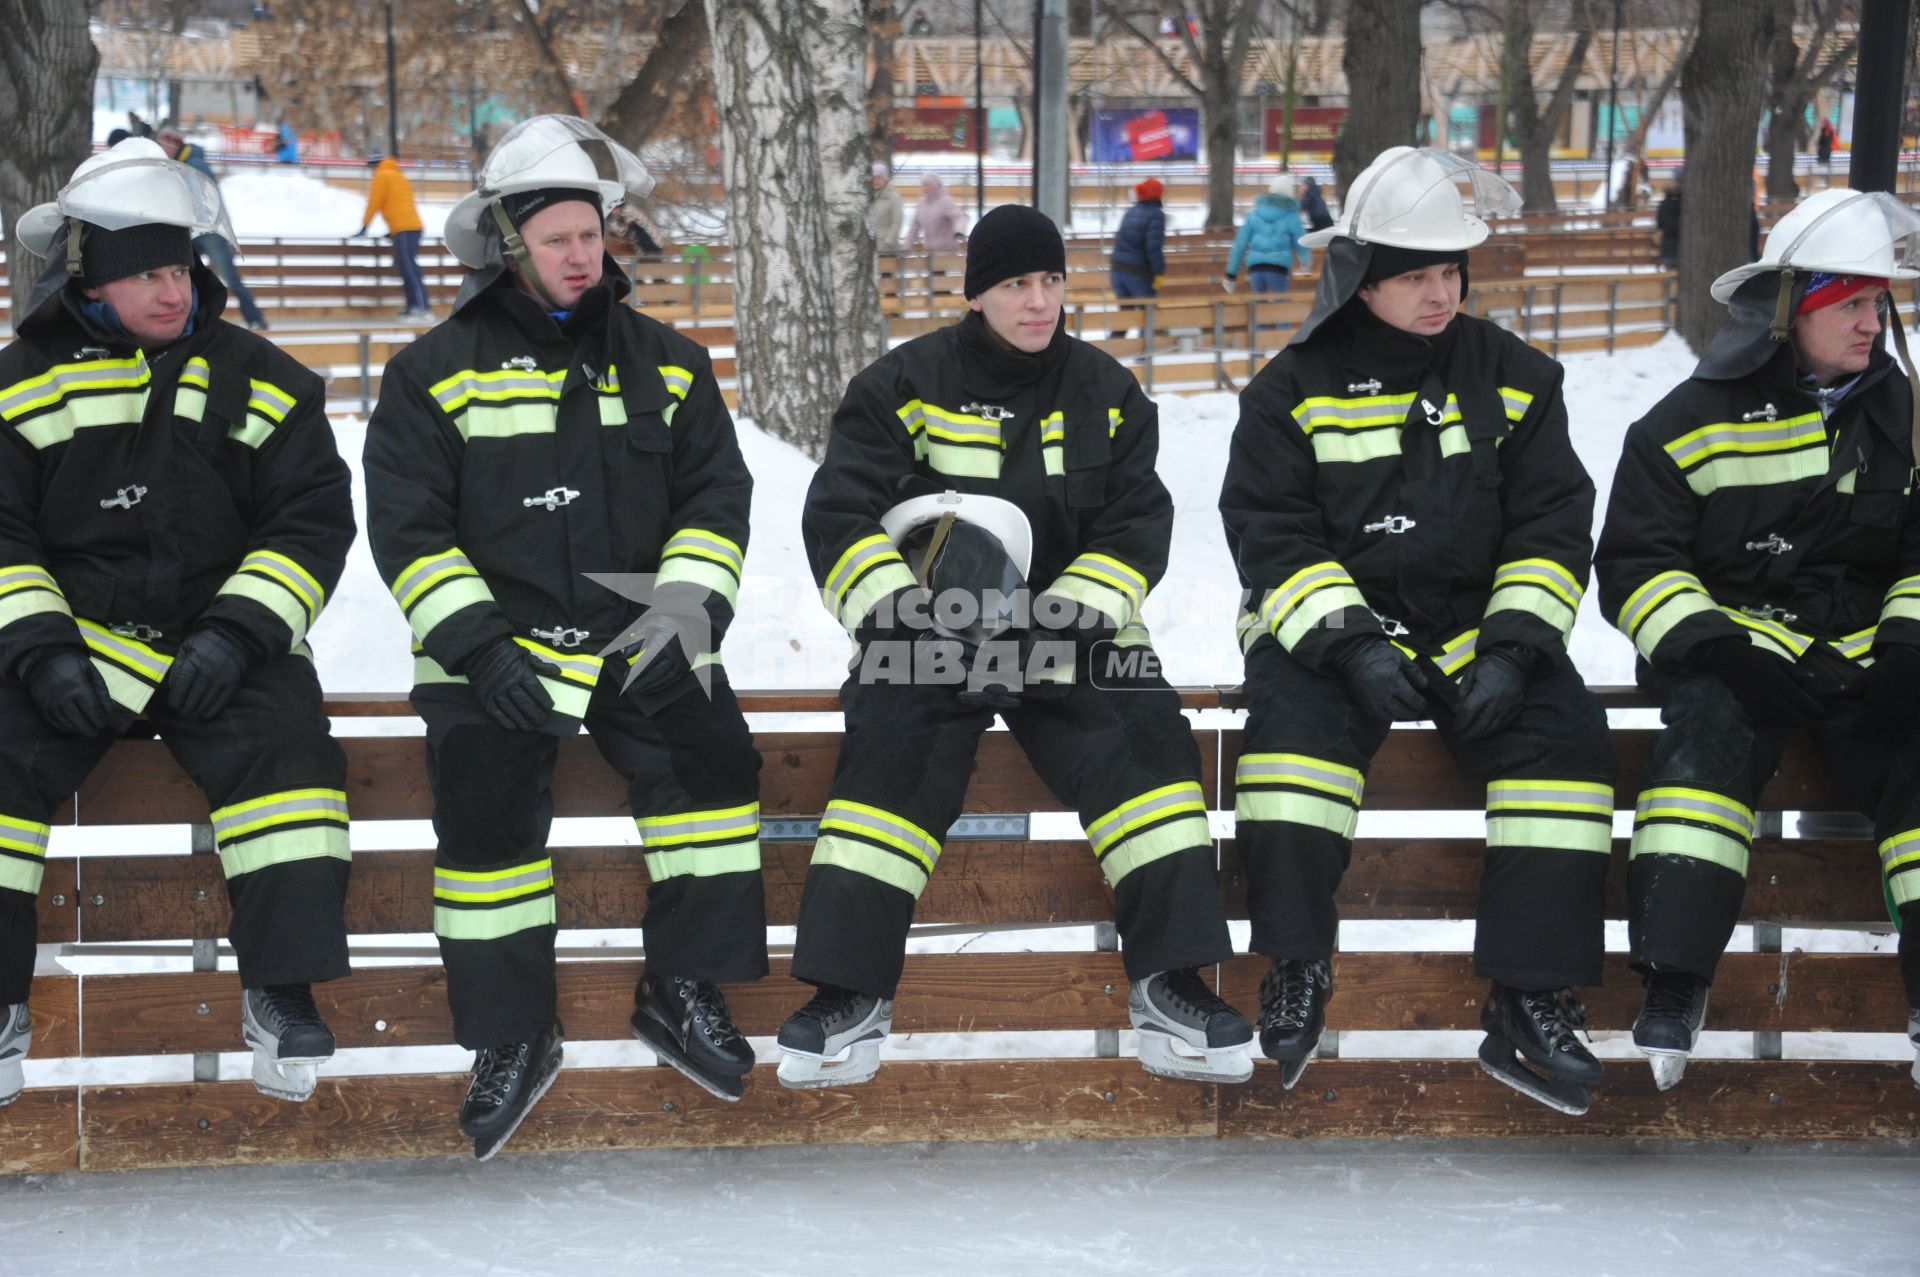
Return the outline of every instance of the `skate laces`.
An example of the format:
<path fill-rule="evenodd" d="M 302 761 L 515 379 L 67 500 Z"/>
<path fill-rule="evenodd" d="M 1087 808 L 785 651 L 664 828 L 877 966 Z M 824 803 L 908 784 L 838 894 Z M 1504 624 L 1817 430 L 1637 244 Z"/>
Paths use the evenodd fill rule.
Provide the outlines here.
<path fill-rule="evenodd" d="M 261 991 L 267 1009 L 279 1029 L 312 1028 L 326 1029 L 326 1024 L 318 1011 L 309 985 L 300 984 L 264 986 Z"/>
<path fill-rule="evenodd" d="M 830 986 L 821 986 L 811 1000 L 794 1013 L 794 1017 L 817 1021 L 824 1027 L 840 1019 L 849 1017 L 860 1008 L 866 997 L 856 991 Z"/>
<path fill-rule="evenodd" d="M 528 1043 L 512 1043 L 481 1050 L 476 1059 L 474 1079 L 468 1093 L 468 1099 L 497 1107 L 504 1102 L 513 1082 L 517 1077 Z"/>
<path fill-rule="evenodd" d="M 709 1039 L 717 1043 L 728 1039 L 742 1036 L 730 1016 L 730 1012 L 717 983 L 675 977 L 675 982 L 686 997 L 689 1006 L 695 1013 Z"/>
<path fill-rule="evenodd" d="M 1694 986 L 1688 977 L 1669 974 L 1656 974 L 1648 978 L 1643 1013 L 1650 1018 L 1669 1018 L 1686 1021 L 1691 1017 L 1695 1001 Z"/>
<path fill-rule="evenodd" d="M 1554 991 L 1522 992 L 1521 997 L 1529 1013 L 1545 1030 L 1549 1047 L 1555 1050 L 1577 1048 L 1579 1044 L 1576 1031 L 1587 1029 L 1588 1020 L 1583 1007 L 1570 988 Z"/>
<path fill-rule="evenodd" d="M 1321 977 L 1327 966 L 1323 963 L 1292 960 L 1283 960 L 1276 963 L 1263 980 L 1259 995 L 1261 1004 L 1261 1023 L 1263 1028 L 1302 1028 L 1311 1019 L 1315 987 L 1330 982 Z"/>
<path fill-rule="evenodd" d="M 1215 1014 L 1224 1012 L 1231 1013 L 1234 1009 L 1202 980 L 1196 967 L 1167 971 L 1161 987 L 1177 1011 L 1194 1014 L 1203 1020 Z"/>

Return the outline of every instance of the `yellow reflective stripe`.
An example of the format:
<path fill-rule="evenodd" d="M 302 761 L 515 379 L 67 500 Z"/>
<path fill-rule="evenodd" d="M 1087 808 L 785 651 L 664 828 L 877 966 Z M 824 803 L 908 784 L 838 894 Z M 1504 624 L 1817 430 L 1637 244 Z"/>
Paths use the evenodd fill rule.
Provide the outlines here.
<path fill-rule="evenodd" d="M 1204 828 L 1205 799 L 1197 782 L 1189 780 L 1172 783 L 1133 797 L 1096 819 L 1087 829 L 1087 835 L 1097 858 L 1102 858 L 1135 830 L 1177 815 L 1198 813 Z"/>
<path fill-rule="evenodd" d="M 44 373 L 0 389 L 0 420 L 12 422 L 29 413 L 57 402 L 71 392 L 138 388 L 149 384 L 151 376 L 143 354 L 137 352 L 133 357 L 56 365 Z"/>
<path fill-rule="evenodd" d="M 217 840 L 238 838 L 273 825 L 318 819 L 345 822 L 348 818 L 346 795 L 342 790 L 321 787 L 275 792 L 214 810 L 209 817 Z"/>
<path fill-rule="evenodd" d="M 1402 424 L 1416 397 L 1416 391 L 1402 394 L 1346 398 L 1323 396 L 1306 398 L 1291 411 L 1303 431 L 1310 436 L 1317 429 L 1335 428 L 1350 429 L 1371 426 Z"/>
<path fill-rule="evenodd" d="M 757 836 L 759 829 L 759 803 L 755 801 L 731 807 L 635 818 L 636 828 L 644 844 L 654 849 L 682 842 Z"/>
<path fill-rule="evenodd" d="M 256 412 L 277 424 L 283 423 L 286 415 L 295 406 L 296 400 L 279 387 L 267 382 L 249 378 L 250 396 L 247 407 L 250 412 Z"/>
<path fill-rule="evenodd" d="M 1708 461 L 1685 473 L 1688 486 L 1697 496 L 1706 497 L 1723 488 L 1789 484 L 1803 480 L 1821 478 L 1827 473 L 1829 461 L 1826 449 L 1822 444 L 1789 453 L 1766 456 L 1721 456 Z"/>
<path fill-rule="evenodd" d="M 1237 822 L 1264 821 L 1289 823 L 1327 830 L 1342 838 L 1351 839 L 1357 827 L 1359 808 L 1343 801 L 1287 790 L 1240 789 L 1236 794 L 1235 813 Z"/>
<path fill-rule="evenodd" d="M 855 579 L 872 566 L 889 561 L 905 562 L 891 542 L 884 534 L 874 534 L 854 542 L 840 557 L 827 575 L 823 587 L 823 598 L 829 610 L 837 611 Z"/>
<path fill-rule="evenodd" d="M 187 360 L 177 380 L 179 384 L 196 386 L 203 390 L 209 388 L 211 374 L 210 365 L 204 357 L 194 356 Z"/>
<path fill-rule="evenodd" d="M 855 839 L 824 833 L 815 843 L 810 865 L 836 867 L 869 877 L 905 892 L 917 900 L 929 880 L 930 870 L 917 862 Z"/>
<path fill-rule="evenodd" d="M 1711 597 L 1698 577 L 1690 572 L 1671 570 L 1658 573 L 1650 578 L 1630 594 L 1624 603 L 1616 620 L 1617 627 L 1632 638 L 1651 615 L 1667 600 L 1683 592 L 1698 594 L 1711 607 Z"/>
<path fill-rule="evenodd" d="M 144 417 L 148 401 L 148 391 L 144 389 L 137 392 L 88 396 L 66 400 L 58 409 L 19 423 L 16 427 L 18 434 L 35 448 L 43 449 L 71 440 L 77 431 L 95 427 L 137 426 Z"/>
<path fill-rule="evenodd" d="M 137 639 L 115 633 L 87 618 L 76 618 L 76 624 L 81 631 L 82 637 L 94 654 L 157 685 L 165 676 L 174 660 Z"/>
<path fill-rule="evenodd" d="M 454 575 L 479 576 L 478 572 L 468 557 L 457 548 L 421 557 L 408 564 L 396 577 L 390 587 L 390 591 L 403 609 L 409 609 L 420 596 L 448 577 Z"/>
<path fill-rule="evenodd" d="M 1442 649 L 1433 659 L 1443 674 L 1452 677 L 1477 658 L 1477 644 L 1481 631 L 1475 628 L 1460 635 L 1443 645 Z"/>
<path fill-rule="evenodd" d="M 927 873 L 931 873 L 941 853 L 940 841 L 913 822 L 878 807 L 845 799 L 831 799 L 820 823 L 822 834 L 837 831 L 855 835 L 893 847 L 913 858 Z"/>
<path fill-rule="evenodd" d="M 1870 652 L 1877 633 L 1877 625 L 1828 642 L 1841 654 L 1852 660 L 1858 660 Z"/>
<path fill-rule="evenodd" d="M 186 384 L 176 386 L 174 405 L 174 413 L 177 417 L 196 422 L 204 421 L 207 394 L 205 390 Z"/>
<path fill-rule="evenodd" d="M 1401 432 L 1396 428 L 1384 428 L 1353 434 L 1324 430 L 1314 433 L 1310 439 L 1316 461 L 1321 464 L 1357 464 L 1379 459 L 1401 456 Z"/>
<path fill-rule="evenodd" d="M 1542 557 L 1509 562 L 1497 568 L 1494 577 L 1495 593 L 1505 587 L 1525 584 L 1545 590 L 1554 595 L 1569 608 L 1578 609 L 1585 591 L 1577 573 L 1563 565 Z"/>
<path fill-rule="evenodd" d="M 505 369 L 489 372 L 462 369 L 430 387 L 429 394 L 449 416 L 455 416 L 475 402 L 499 403 L 517 398 L 526 399 L 558 400 L 567 373 L 565 369 L 549 373 L 534 369 Z"/>
<path fill-rule="evenodd" d="M 1294 753 L 1255 753 L 1242 755 L 1236 763 L 1235 788 L 1281 784 L 1319 790 L 1342 798 L 1357 809 L 1362 802 L 1365 782 L 1363 774 L 1357 769 L 1328 760 Z"/>
<path fill-rule="evenodd" d="M 693 382 L 693 373 L 688 369 L 673 365 L 659 365 L 657 369 L 668 392 L 684 402 L 690 390 Z"/>
<path fill-rule="evenodd" d="M 0 629 L 28 616 L 48 613 L 71 616 L 71 611 L 57 582 L 47 570 L 35 563 L 0 567 Z"/>
<path fill-rule="evenodd" d="M 230 427 L 228 433 L 230 438 L 246 446 L 257 450 L 268 440 L 274 428 L 274 423 L 269 419 L 257 413 L 247 413 L 242 423 Z"/>
<path fill-rule="evenodd" d="M 1711 423 L 1689 432 L 1664 445 L 1664 450 L 1683 471 L 1699 465 L 1713 457 L 1746 456 L 1809 448 L 1826 443 L 1826 431 L 1821 412 L 1774 421 Z"/>
<path fill-rule="evenodd" d="M 38 860 L 27 860 L 8 855 L 0 855 L 0 889 L 13 890 L 37 897 L 41 889 L 44 877 L 44 864 Z"/>
<path fill-rule="evenodd" d="M 434 932 L 441 938 L 457 940 L 496 940 L 536 927 L 557 925 L 555 897 L 550 894 L 531 900 L 527 900 L 496 908 L 456 909 L 436 906 L 434 912 Z"/>
<path fill-rule="evenodd" d="M 714 532 L 693 528 L 682 528 L 669 537 L 662 550 L 662 559 L 678 556 L 692 556 L 708 560 L 726 567 L 737 575 L 744 569 L 744 551 L 739 544 Z"/>
<path fill-rule="evenodd" d="M 259 604 L 273 614 L 291 633 L 293 641 L 297 641 L 304 636 L 311 623 L 311 618 L 302 600 L 280 583 L 266 580 L 248 573 L 237 573 L 221 585 L 218 594 L 249 599 Z"/>
<path fill-rule="evenodd" d="M 1891 875 L 1897 868 L 1920 861 L 1920 829 L 1910 829 L 1892 835 L 1878 844 L 1878 852 L 1884 873 Z"/>
<path fill-rule="evenodd" d="M 540 659 L 554 666 L 557 672 L 554 676 L 590 689 L 597 684 L 604 665 L 604 658 L 591 654 L 575 652 L 563 652 L 528 638 L 515 636 L 514 641 Z"/>
<path fill-rule="evenodd" d="M 1121 591 L 1129 597 L 1137 608 L 1144 603 L 1149 587 L 1148 579 L 1135 568 L 1112 556 L 1091 552 L 1078 555 L 1063 571 L 1082 575 Z"/>
<path fill-rule="evenodd" d="M 1116 628 L 1126 627 L 1135 615 L 1135 605 L 1131 597 L 1115 588 L 1063 572 L 1045 592 L 1068 599 L 1083 606 L 1096 610 L 1109 619 Z"/>
<path fill-rule="evenodd" d="M 325 605 L 325 590 L 313 575 L 292 558 L 272 550 L 257 550 L 248 554 L 240 564 L 239 571 L 256 573 L 282 585 L 302 603 L 311 618 L 316 618 Z"/>
<path fill-rule="evenodd" d="M 1681 855 L 1719 865 L 1744 877 L 1747 873 L 1750 855 L 1747 843 L 1717 830 L 1695 826 L 1657 823 L 1635 827 L 1630 846 L 1630 857 L 1652 854 Z"/>
<path fill-rule="evenodd" d="M 1614 789 L 1610 784 L 1558 779 L 1505 779 L 1488 783 L 1486 810 L 1491 813 L 1523 810 L 1595 815 L 1611 819 L 1614 807 Z"/>
<path fill-rule="evenodd" d="M 674 877 L 714 877 L 731 873 L 759 873 L 762 866 L 760 844 L 756 838 L 748 841 L 727 844 L 694 846 L 646 851 L 644 857 L 652 881 L 661 882 Z"/>
<path fill-rule="evenodd" d="M 330 825 L 287 830 L 267 834 L 235 844 L 219 846 L 219 855 L 224 875 L 228 880 L 274 866 L 327 857 L 350 862 L 351 854 L 348 832 L 344 826 Z"/>
<path fill-rule="evenodd" d="M 557 402 L 523 403 L 473 403 L 460 414 L 456 423 L 463 440 L 469 441 L 480 438 L 504 438 L 532 434 L 552 434 L 557 428 Z"/>
<path fill-rule="evenodd" d="M 1812 645 L 1814 641 L 1811 636 L 1801 634 L 1778 622 L 1763 618 L 1750 616 L 1736 609 L 1722 607 L 1722 612 L 1734 621 L 1768 640 L 1774 646 L 1795 659 L 1804 654 Z"/>
<path fill-rule="evenodd" d="M 1895 582 L 1887 591 L 1885 597 L 1890 600 L 1896 597 L 1905 596 L 1920 596 L 1920 576 L 1904 578 Z"/>
<path fill-rule="evenodd" d="M 1510 422 L 1517 423 L 1523 419 L 1535 399 L 1535 394 L 1514 387 L 1502 386 L 1498 390 L 1506 414 Z"/>
<path fill-rule="evenodd" d="M 554 883 L 552 859 L 542 859 L 492 870 L 474 871 L 439 867 L 435 869 L 434 894 L 436 899 L 455 903 L 490 904 L 516 899 L 551 889 Z"/>
<path fill-rule="evenodd" d="M 1612 848 L 1611 822 L 1542 816 L 1489 815 L 1487 822 L 1487 847 L 1579 851 L 1610 855 Z"/>
<path fill-rule="evenodd" d="M 1704 823 L 1724 828 L 1750 843 L 1753 833 L 1754 817 L 1751 809 L 1723 795 L 1704 790 L 1682 787 L 1654 787 L 1640 792 L 1636 807 L 1636 825 L 1659 820 L 1674 820 Z"/>
<path fill-rule="evenodd" d="M 1211 836 L 1205 815 L 1182 818 L 1125 838 L 1121 843 L 1099 857 L 1099 864 L 1109 884 L 1116 888 L 1127 875 L 1144 866 L 1168 856 L 1195 849 L 1205 849 L 1211 854 Z"/>
<path fill-rule="evenodd" d="M 50 841 L 50 828 L 48 824 L 0 815 L 0 848 L 44 858 Z"/>
<path fill-rule="evenodd" d="M 1280 628 L 1308 596 L 1318 592 L 1349 587 L 1357 597 L 1357 587 L 1343 566 L 1333 561 L 1324 561 L 1301 569 L 1278 588 L 1269 592 L 1262 603 L 1260 614 L 1263 624 L 1277 634 Z M 1364 606 L 1363 596 L 1359 605 Z"/>
<path fill-rule="evenodd" d="M 601 394 L 598 398 L 600 422 L 603 427 L 616 427 L 628 425 L 629 421 L 623 398 L 615 394 Z"/>
<path fill-rule="evenodd" d="M 738 576 L 724 566 L 682 555 L 663 560 L 655 579 L 656 587 L 677 582 L 697 585 L 722 597 L 730 607 L 737 605 L 737 597 L 740 581 Z"/>
<path fill-rule="evenodd" d="M 999 478 L 1003 464 L 1003 453 L 997 449 L 969 446 L 958 446 L 936 438 L 930 440 L 925 452 L 925 458 L 935 471 L 948 476 L 990 480 Z"/>

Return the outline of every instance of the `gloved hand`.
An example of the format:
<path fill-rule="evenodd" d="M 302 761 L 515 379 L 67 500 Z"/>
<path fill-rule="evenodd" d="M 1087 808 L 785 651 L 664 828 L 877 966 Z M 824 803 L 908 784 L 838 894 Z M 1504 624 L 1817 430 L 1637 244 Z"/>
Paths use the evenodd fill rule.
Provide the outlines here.
<path fill-rule="evenodd" d="M 1824 712 L 1822 702 L 1806 685 L 1807 680 L 1795 664 L 1762 650 L 1743 637 L 1731 636 L 1711 641 L 1696 650 L 1690 659 L 1696 668 L 1721 680 L 1731 691 L 1754 723 L 1766 726 L 1801 727 Z"/>
<path fill-rule="evenodd" d="M 957 698 L 962 704 L 998 710 L 1012 709 L 1022 702 L 1063 699 L 1072 689 L 1069 681 L 1031 677 L 1041 669 L 1073 668 L 1075 647 L 1074 641 L 1057 631 L 1043 628 L 1028 628 L 991 641 L 966 653 L 967 685 Z"/>
<path fill-rule="evenodd" d="M 551 697 L 538 680 L 535 657 L 510 638 L 500 637 L 464 661 L 463 671 L 475 696 L 488 715 L 504 728 L 519 731 L 533 731 L 543 727 L 553 704 Z"/>
<path fill-rule="evenodd" d="M 189 631 L 166 676 L 167 704 L 190 719 L 212 719 L 227 708 L 256 659 L 255 651 L 241 638 L 219 623 L 206 622 Z"/>
<path fill-rule="evenodd" d="M 691 633 L 695 628 L 710 628 L 704 613 L 696 616 L 667 611 L 656 605 L 626 629 L 621 636 L 626 649 L 637 653 L 623 687 L 624 692 L 637 698 L 650 698 L 667 690 L 674 682 L 693 673 L 689 648 L 705 649 Z"/>
<path fill-rule="evenodd" d="M 350 238 L 356 238 L 364 236 L 368 233 L 369 225 L 364 225 L 348 237 Z"/>
<path fill-rule="evenodd" d="M 1332 651 L 1331 665 L 1359 710 L 1370 717 L 1390 721 L 1406 721 L 1424 717 L 1427 708 L 1423 693 L 1427 682 L 1417 667 L 1382 635 L 1370 635 L 1346 641 Z"/>
<path fill-rule="evenodd" d="M 1920 649 L 1901 644 L 1875 648 L 1873 665 L 1867 670 L 1861 694 L 1863 705 L 1855 721 L 1855 732 L 1861 737 L 1872 740 L 1888 740 L 1920 733 Z"/>
<path fill-rule="evenodd" d="M 1522 707 L 1527 679 L 1537 660 L 1536 649 L 1520 644 L 1499 644 L 1480 654 L 1469 666 L 1459 685 L 1459 694 L 1454 719 L 1454 730 L 1462 739 L 1473 740 L 1489 735 L 1510 723 Z"/>
<path fill-rule="evenodd" d="M 20 673 L 32 701 L 41 716 L 56 729 L 68 735 L 90 737 L 101 734 L 117 714 L 103 679 L 93 666 L 86 649 L 78 644 L 56 644 L 32 650 L 20 665 Z"/>
<path fill-rule="evenodd" d="M 1228 273 L 1223 280 L 1223 291 L 1229 294 L 1235 293 L 1237 285 L 1237 277 Z"/>
<path fill-rule="evenodd" d="M 1163 273 L 1152 277 L 1151 282 L 1151 286 L 1155 293 L 1158 293 L 1163 284 L 1165 277 Z"/>

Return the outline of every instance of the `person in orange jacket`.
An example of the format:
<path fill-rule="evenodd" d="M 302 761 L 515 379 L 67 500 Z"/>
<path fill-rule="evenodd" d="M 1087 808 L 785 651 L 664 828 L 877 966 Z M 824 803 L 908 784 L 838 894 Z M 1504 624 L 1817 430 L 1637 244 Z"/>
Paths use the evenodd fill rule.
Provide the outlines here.
<path fill-rule="evenodd" d="M 369 156 L 368 164 L 374 170 L 362 227 L 354 233 L 356 237 L 367 233 L 376 214 L 383 219 L 393 243 L 395 263 L 403 282 L 405 305 L 399 316 L 404 319 L 432 319 L 424 282 L 416 262 L 422 227 L 410 182 L 400 170 L 397 157 L 375 152 Z"/>

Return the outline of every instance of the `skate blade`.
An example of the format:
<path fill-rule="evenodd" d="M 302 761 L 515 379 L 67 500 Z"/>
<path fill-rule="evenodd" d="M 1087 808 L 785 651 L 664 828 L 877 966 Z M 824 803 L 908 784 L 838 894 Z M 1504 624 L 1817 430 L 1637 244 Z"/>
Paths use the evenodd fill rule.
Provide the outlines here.
<path fill-rule="evenodd" d="M 273 1098 L 299 1103 L 308 1101 L 316 1090 L 318 1066 L 331 1057 L 320 1057 L 276 1061 L 266 1058 L 256 1050 L 253 1063 L 252 1080 L 257 1090 Z"/>
<path fill-rule="evenodd" d="M 1171 1037 L 1150 1029 L 1143 1029 L 1139 1038 L 1138 1059 L 1144 1070 L 1156 1076 L 1202 1083 L 1244 1083 L 1252 1078 L 1253 1062 L 1246 1045 L 1216 1048 L 1191 1054 L 1178 1050 Z"/>
<path fill-rule="evenodd" d="M 24 1086 L 24 1068 L 18 1059 L 0 1062 L 0 1108 L 11 1103 L 18 1098 Z"/>
<path fill-rule="evenodd" d="M 496 1137 L 490 1139 L 474 1138 L 474 1152 L 476 1160 L 484 1162 L 492 1159 L 507 1142 L 556 1080 L 564 1056 L 563 1052 L 557 1055 L 551 1067 L 542 1078 L 537 1081 L 526 1103 L 508 1127 Z"/>
<path fill-rule="evenodd" d="M 1308 1065 L 1317 1057 L 1318 1043 L 1316 1042 L 1314 1049 L 1300 1060 L 1280 1062 L 1280 1073 L 1283 1089 L 1290 1090 L 1296 1085 Z"/>
<path fill-rule="evenodd" d="M 1571 1083 L 1554 1081 L 1536 1074 L 1524 1064 L 1510 1046 L 1488 1037 L 1479 1048 L 1479 1062 L 1483 1071 L 1495 1079 L 1546 1106 L 1571 1116 L 1583 1116 L 1589 1111 L 1591 1100 L 1590 1088 Z"/>
<path fill-rule="evenodd" d="M 816 1056 L 782 1048 L 783 1056 L 776 1073 L 778 1081 L 787 1088 L 801 1090 L 858 1085 L 870 1081 L 879 1069 L 878 1042 L 856 1042 L 849 1047 L 847 1056 L 843 1059 Z"/>
<path fill-rule="evenodd" d="M 684 1054 L 670 1032 L 649 1014 L 633 1017 L 630 1024 L 634 1037 L 652 1050 L 660 1061 L 670 1066 L 705 1091 L 726 1102 L 740 1102 L 744 1092 L 744 1077 L 713 1074 L 701 1071 Z"/>
<path fill-rule="evenodd" d="M 1658 1090 L 1663 1092 L 1672 1089 L 1682 1080 L 1690 1057 L 1684 1052 L 1651 1051 L 1641 1047 L 1646 1056 Z"/>

